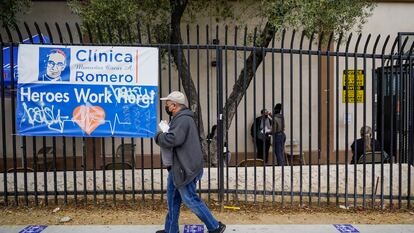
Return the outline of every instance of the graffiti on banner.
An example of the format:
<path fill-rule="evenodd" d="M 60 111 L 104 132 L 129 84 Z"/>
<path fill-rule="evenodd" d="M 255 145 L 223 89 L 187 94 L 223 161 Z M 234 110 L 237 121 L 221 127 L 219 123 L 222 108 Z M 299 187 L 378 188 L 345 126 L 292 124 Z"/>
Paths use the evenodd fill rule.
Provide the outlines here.
<path fill-rule="evenodd" d="M 33 45 L 22 44 L 19 47 L 19 73 L 17 99 L 17 134 L 28 136 L 47 136 L 120 137 L 152 137 L 156 134 L 157 118 L 158 66 L 158 49 L 137 47 L 79 46 Z"/>

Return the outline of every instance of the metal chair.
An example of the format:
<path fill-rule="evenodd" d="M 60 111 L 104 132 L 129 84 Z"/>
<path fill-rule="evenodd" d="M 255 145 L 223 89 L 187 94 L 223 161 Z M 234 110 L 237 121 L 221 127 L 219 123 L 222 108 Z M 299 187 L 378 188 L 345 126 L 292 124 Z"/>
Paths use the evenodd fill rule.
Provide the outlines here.
<path fill-rule="evenodd" d="M 264 165 L 264 161 L 261 159 L 248 159 L 241 161 L 238 165 L 239 167 L 248 166 L 246 167 L 257 166 L 262 166 Z"/>
<path fill-rule="evenodd" d="M 133 157 L 135 154 L 135 144 L 128 143 L 126 144 L 122 144 L 118 146 L 116 151 L 115 158 L 115 162 L 110 161 L 109 163 L 105 165 L 105 169 L 111 170 L 112 169 L 116 169 L 114 170 L 121 169 L 133 169 Z M 122 159 L 122 155 L 124 155 L 124 158 L 122 162 Z"/>
<path fill-rule="evenodd" d="M 389 158 L 389 156 L 384 150 L 383 152 L 379 151 L 374 151 L 376 152 L 367 152 L 358 159 L 358 164 L 363 164 L 365 159 L 365 163 L 384 163 L 388 162 Z"/>
<path fill-rule="evenodd" d="M 128 169 L 132 169 L 132 165 L 129 163 L 123 162 L 125 163 L 120 162 L 116 162 L 114 163 L 110 163 L 105 166 L 105 170 L 117 170 Z"/>
<path fill-rule="evenodd" d="M 36 155 L 37 156 L 37 160 L 36 164 L 38 172 L 39 171 L 50 171 L 50 170 L 53 166 L 53 147 L 49 146 L 47 146 L 39 149 Z M 46 162 L 44 159 L 44 154 L 46 154 Z"/>
<path fill-rule="evenodd" d="M 26 169 L 23 167 L 17 167 L 16 169 L 12 168 L 9 168 L 7 171 L 7 173 L 12 173 L 16 171 L 17 172 L 26 172 L 24 171 L 29 172 L 34 172 L 34 170 L 32 168 L 28 167 Z"/>

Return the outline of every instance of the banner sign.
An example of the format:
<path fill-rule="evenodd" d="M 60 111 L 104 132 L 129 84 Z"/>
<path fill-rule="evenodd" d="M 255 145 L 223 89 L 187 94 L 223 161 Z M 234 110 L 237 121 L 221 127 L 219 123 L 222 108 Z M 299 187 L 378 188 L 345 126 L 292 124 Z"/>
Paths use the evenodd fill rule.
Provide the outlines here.
<path fill-rule="evenodd" d="M 152 137 L 156 134 L 157 120 L 158 66 L 158 48 L 130 47 L 88 46 L 67 46 L 19 44 L 18 67 L 19 76 L 18 80 L 16 121 L 18 134 L 28 136 L 70 136 L 93 137 Z"/>
<path fill-rule="evenodd" d="M 345 69 L 343 72 L 342 86 L 343 84 L 342 99 L 342 103 L 363 103 L 364 101 L 364 71 L 362 70 L 356 70 L 356 76 L 354 70 L 348 70 L 348 72 L 347 73 Z M 355 81 L 356 83 L 356 97 L 357 99 L 355 101 L 355 91 L 354 93 Z M 348 101 L 347 100 L 346 96 L 347 92 L 348 92 Z M 347 90 L 347 81 L 348 83 L 348 91 Z"/>

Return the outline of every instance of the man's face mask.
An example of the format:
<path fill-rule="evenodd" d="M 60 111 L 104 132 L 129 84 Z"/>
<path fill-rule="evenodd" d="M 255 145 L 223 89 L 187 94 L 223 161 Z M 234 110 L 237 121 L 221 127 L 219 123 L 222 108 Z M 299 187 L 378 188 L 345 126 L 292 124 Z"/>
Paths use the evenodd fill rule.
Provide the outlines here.
<path fill-rule="evenodd" d="M 166 113 L 170 116 L 172 116 L 173 112 L 169 110 L 169 107 L 172 105 L 166 105 L 165 108 Z"/>

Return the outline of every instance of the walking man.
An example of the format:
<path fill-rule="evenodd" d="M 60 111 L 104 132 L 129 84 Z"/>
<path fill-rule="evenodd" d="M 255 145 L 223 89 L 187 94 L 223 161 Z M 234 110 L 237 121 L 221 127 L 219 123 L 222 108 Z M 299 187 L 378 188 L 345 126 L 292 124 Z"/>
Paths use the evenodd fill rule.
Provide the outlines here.
<path fill-rule="evenodd" d="M 169 172 L 167 183 L 167 195 L 168 211 L 165 222 L 164 230 L 157 231 L 157 233 L 179 233 L 179 228 L 178 222 L 181 204 L 183 202 L 205 224 L 209 232 L 218 233 L 224 232 L 226 227 L 223 223 L 217 221 L 213 216 L 205 204 L 199 197 L 196 192 L 196 185 L 203 175 L 203 159 L 199 137 L 198 130 L 193 118 L 193 113 L 186 107 L 186 99 L 183 93 L 175 91 L 160 100 L 165 101 L 165 110 L 172 118 L 169 127 L 168 132 L 159 132 L 155 138 L 155 142 L 164 149 L 172 150 L 172 157 L 170 161 L 164 164 Z"/>

